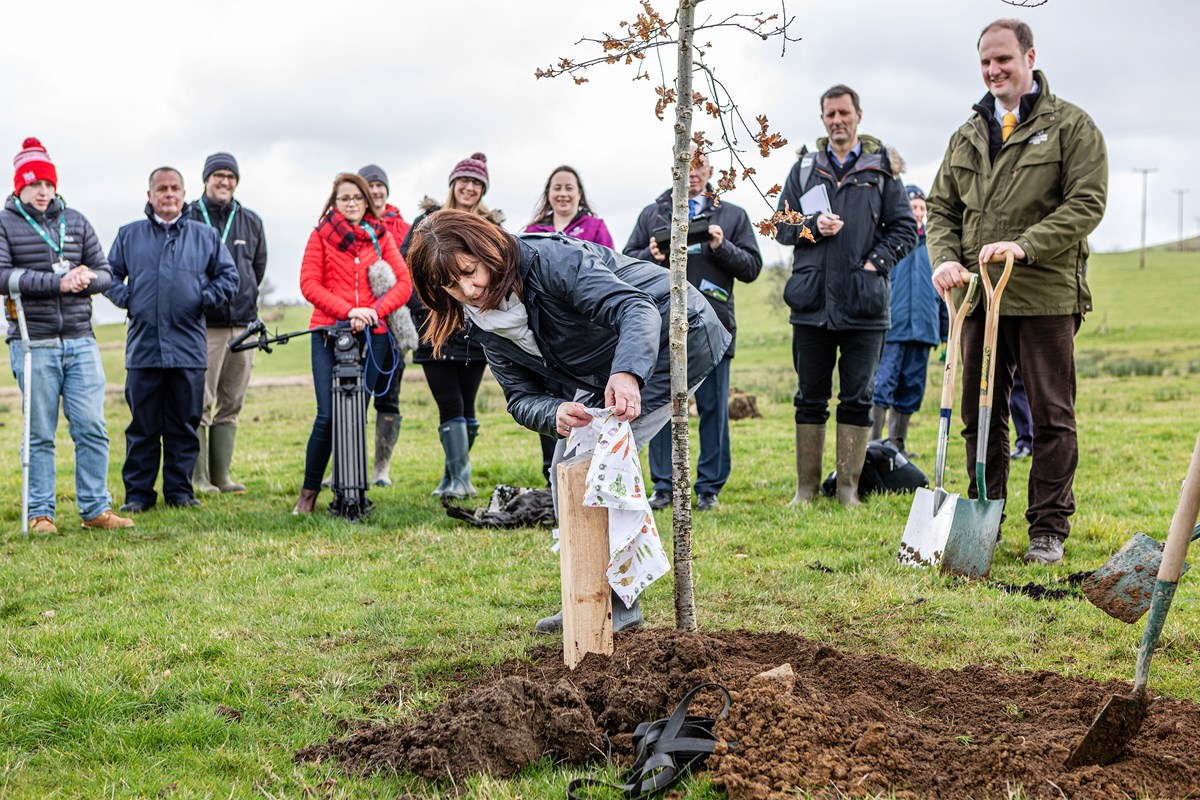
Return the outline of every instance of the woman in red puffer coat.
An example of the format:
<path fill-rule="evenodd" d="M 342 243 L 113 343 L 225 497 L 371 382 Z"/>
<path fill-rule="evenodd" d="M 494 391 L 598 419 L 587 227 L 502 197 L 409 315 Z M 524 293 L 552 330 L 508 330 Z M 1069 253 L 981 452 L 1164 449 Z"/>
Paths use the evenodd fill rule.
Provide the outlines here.
<path fill-rule="evenodd" d="M 302 261 L 300 284 L 302 294 L 314 307 L 309 329 L 346 322 L 367 347 L 364 382 L 369 388 L 375 385 L 379 365 L 384 363 L 391 344 L 381 319 L 407 302 L 411 293 L 411 278 L 393 237 L 379 219 L 366 180 L 351 172 L 337 175 L 319 222 L 309 238 Z M 292 514 L 312 514 L 332 448 L 332 377 L 334 365 L 333 338 L 324 333 L 312 335 L 311 353 L 317 413 L 307 447 L 303 487 Z M 379 259 L 388 263 L 397 281 L 381 298 L 374 298 L 368 282 L 368 269 Z"/>

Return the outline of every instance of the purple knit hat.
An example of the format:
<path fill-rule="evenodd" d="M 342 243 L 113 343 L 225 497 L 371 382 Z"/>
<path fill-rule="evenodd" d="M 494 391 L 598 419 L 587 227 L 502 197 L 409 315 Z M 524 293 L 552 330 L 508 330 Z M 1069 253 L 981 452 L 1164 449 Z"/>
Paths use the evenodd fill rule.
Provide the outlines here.
<path fill-rule="evenodd" d="M 457 164 L 450 175 L 448 183 L 452 185 L 457 178 L 464 177 L 470 178 L 480 181 L 483 185 L 483 195 L 487 192 L 489 184 L 487 162 L 486 156 L 482 152 L 477 152 Z"/>

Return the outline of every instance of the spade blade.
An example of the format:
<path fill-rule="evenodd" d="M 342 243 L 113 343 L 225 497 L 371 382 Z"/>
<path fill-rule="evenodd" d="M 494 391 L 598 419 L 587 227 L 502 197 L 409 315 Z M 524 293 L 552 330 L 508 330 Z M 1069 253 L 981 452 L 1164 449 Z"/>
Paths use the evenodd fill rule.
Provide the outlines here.
<path fill-rule="evenodd" d="M 1098 765 L 1105 766 L 1112 763 L 1123 753 L 1126 746 L 1139 732 L 1153 703 L 1143 692 L 1129 696 L 1113 695 L 1101 710 L 1081 741 L 1071 753 L 1065 763 L 1069 769 L 1087 765 Z"/>

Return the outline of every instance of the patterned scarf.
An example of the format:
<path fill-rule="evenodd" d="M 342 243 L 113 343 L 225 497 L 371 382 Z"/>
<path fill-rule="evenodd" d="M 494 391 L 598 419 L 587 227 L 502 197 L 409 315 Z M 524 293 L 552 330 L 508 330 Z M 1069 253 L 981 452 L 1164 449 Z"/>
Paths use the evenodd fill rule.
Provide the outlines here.
<path fill-rule="evenodd" d="M 337 249 L 342 252 L 347 252 L 362 246 L 371 244 L 371 237 L 362 226 L 369 225 L 376 234 L 376 239 L 382 239 L 386 231 L 386 227 L 374 217 L 368 214 L 358 225 L 351 224 L 340 212 L 331 209 L 322 219 L 317 227 L 317 231 L 324 237 L 336 245 Z"/>

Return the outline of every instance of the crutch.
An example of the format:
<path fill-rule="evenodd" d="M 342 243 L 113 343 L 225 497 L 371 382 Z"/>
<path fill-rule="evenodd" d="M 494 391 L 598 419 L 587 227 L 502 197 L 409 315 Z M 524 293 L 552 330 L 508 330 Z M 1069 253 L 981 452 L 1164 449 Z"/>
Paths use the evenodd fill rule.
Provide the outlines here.
<path fill-rule="evenodd" d="M 17 320 L 24 353 L 23 360 L 22 404 L 23 420 L 23 436 L 21 452 L 22 474 L 22 491 L 21 528 L 23 536 L 28 537 L 29 486 L 31 423 L 31 390 L 32 356 L 29 336 L 20 293 L 20 280 L 25 270 L 17 268 L 10 273 L 8 289 L 8 302 L 10 316 Z"/>

